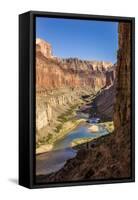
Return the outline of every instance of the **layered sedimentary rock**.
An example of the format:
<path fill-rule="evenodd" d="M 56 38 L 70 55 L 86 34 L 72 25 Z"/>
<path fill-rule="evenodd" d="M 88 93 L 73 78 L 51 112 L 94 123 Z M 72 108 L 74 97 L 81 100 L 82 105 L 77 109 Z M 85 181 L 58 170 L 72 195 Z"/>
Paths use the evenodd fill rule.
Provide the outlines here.
<path fill-rule="evenodd" d="M 41 39 L 36 39 L 36 93 L 37 91 L 36 100 L 36 120 L 37 138 L 43 137 L 43 134 L 38 131 L 47 126 L 47 134 L 49 130 L 50 126 L 52 126 L 57 117 L 63 113 L 73 104 L 78 104 L 80 100 L 79 100 L 82 95 L 89 94 L 95 94 L 103 88 L 108 86 L 112 84 L 115 78 L 114 73 L 114 67 L 111 62 L 97 61 L 93 61 L 81 60 L 77 58 L 73 58 L 63 59 L 52 56 L 52 48 L 50 44 Z"/>
<path fill-rule="evenodd" d="M 114 106 L 114 116 L 115 132 L 110 135 L 95 140 L 79 147 L 80 149 L 76 157 L 67 161 L 64 167 L 56 173 L 46 176 L 39 176 L 37 179 L 38 182 L 68 181 L 79 180 L 88 180 L 112 178 L 116 179 L 121 178 L 129 178 L 131 175 L 131 169 L 130 158 L 131 154 L 130 135 L 130 117 L 131 113 L 130 109 L 131 103 L 130 99 L 131 71 L 131 42 L 130 44 L 131 36 L 131 28 L 129 23 L 119 23 L 119 28 L 118 32 L 119 38 L 119 47 L 117 65 L 117 78 L 116 82 L 117 88 L 116 100 Z"/>
<path fill-rule="evenodd" d="M 72 88 L 87 87 L 96 88 L 98 89 L 102 87 L 106 84 L 107 79 L 106 78 L 108 75 L 108 71 L 112 71 L 112 63 L 108 62 L 90 61 L 81 60 L 77 58 L 60 59 L 60 58 L 53 57 L 52 53 L 52 49 L 50 44 L 40 39 L 36 39 L 36 85 L 38 90 L 36 91 L 44 90 L 57 89 L 69 87 Z"/>
<path fill-rule="evenodd" d="M 95 63 L 87 61 L 80 60 L 76 58 L 77 59 L 63 59 L 65 60 L 49 59 L 47 58 L 42 54 L 38 51 L 37 53 L 36 64 L 36 82 L 38 91 L 42 91 L 47 90 L 45 91 L 56 89 L 64 88 L 68 87 L 72 89 L 77 88 L 83 88 L 87 87 L 92 88 L 95 90 L 98 90 L 105 86 L 107 81 L 108 81 L 108 73 L 107 71 L 111 68 L 112 64 L 110 63 L 104 63 L 104 66 L 102 62 L 97 63 L 95 68 Z"/>
<path fill-rule="evenodd" d="M 67 88 L 65 92 L 64 88 L 63 90 L 57 91 L 55 91 L 49 94 L 37 94 L 36 101 L 36 131 L 37 129 L 36 141 L 40 140 L 42 138 L 55 130 L 55 126 L 58 124 L 57 119 L 60 115 L 64 113 L 73 105 L 79 103 L 80 99 L 79 100 L 80 95 L 75 91 L 72 91 L 68 89 Z M 42 131 L 40 130 L 44 128 L 46 128 L 46 131 Z"/>

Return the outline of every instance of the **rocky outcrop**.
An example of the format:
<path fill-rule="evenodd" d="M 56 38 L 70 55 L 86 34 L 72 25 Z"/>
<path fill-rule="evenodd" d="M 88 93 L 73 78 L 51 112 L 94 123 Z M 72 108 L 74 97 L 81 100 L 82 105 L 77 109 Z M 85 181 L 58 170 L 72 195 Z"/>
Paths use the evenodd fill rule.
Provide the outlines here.
<path fill-rule="evenodd" d="M 117 64 L 115 64 L 107 71 L 106 72 L 106 87 L 111 86 L 113 85 L 116 79 L 116 70 Z"/>
<path fill-rule="evenodd" d="M 131 175 L 131 168 L 130 161 L 131 155 L 130 132 L 130 119 L 131 113 L 130 109 L 131 103 L 130 94 L 131 76 L 130 78 L 131 66 L 131 42 L 130 44 L 131 36 L 131 28 L 129 23 L 124 23 L 120 22 L 118 31 L 119 37 L 119 47 L 117 65 L 117 78 L 116 83 L 117 89 L 116 100 L 114 104 L 114 116 L 115 132 L 110 135 L 102 137 L 84 145 L 79 146 L 79 150 L 76 157 L 68 161 L 63 168 L 56 173 L 51 174 L 47 176 L 37 176 L 37 182 L 57 182 L 82 180 L 109 179 L 129 178 Z"/>
<path fill-rule="evenodd" d="M 53 57 L 52 54 L 52 50 L 51 45 L 47 42 L 39 38 L 37 38 L 36 41 L 36 48 L 37 52 L 41 52 L 46 58 L 50 58 Z"/>

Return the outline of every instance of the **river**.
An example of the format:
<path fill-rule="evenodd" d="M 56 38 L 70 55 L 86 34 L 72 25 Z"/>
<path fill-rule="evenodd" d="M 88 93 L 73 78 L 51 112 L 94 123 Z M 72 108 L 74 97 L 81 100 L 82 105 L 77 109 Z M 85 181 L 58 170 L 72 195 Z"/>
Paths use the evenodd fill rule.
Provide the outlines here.
<path fill-rule="evenodd" d="M 74 139 L 85 138 L 97 138 L 108 134 L 108 131 L 102 126 L 97 123 L 94 125 L 98 126 L 98 130 L 96 133 L 95 131 L 93 132 L 88 128 L 90 128 L 92 124 L 84 123 L 81 125 L 80 125 L 72 131 L 69 133 L 63 138 L 57 141 L 56 142 L 52 151 L 44 153 L 41 154 L 36 156 L 36 175 L 45 175 L 50 173 L 55 172 L 62 168 L 65 164 L 67 160 L 72 158 L 76 156 L 77 152 L 78 151 L 72 148 L 71 147 L 71 143 Z"/>

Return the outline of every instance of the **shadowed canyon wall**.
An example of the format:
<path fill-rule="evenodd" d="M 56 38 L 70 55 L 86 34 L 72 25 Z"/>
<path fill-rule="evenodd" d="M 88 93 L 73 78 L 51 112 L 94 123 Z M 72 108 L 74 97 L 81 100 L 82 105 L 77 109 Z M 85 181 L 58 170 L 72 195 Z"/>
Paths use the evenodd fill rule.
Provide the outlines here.
<path fill-rule="evenodd" d="M 118 54 L 117 73 L 117 82 L 116 89 L 117 93 L 116 96 L 117 96 L 115 105 L 114 120 L 115 125 L 116 129 L 117 129 L 127 124 L 131 124 L 130 123 L 131 116 L 130 118 L 131 112 L 130 110 L 131 106 L 131 61 L 131 24 L 127 23 L 120 23 L 119 26 L 119 49 Z"/>

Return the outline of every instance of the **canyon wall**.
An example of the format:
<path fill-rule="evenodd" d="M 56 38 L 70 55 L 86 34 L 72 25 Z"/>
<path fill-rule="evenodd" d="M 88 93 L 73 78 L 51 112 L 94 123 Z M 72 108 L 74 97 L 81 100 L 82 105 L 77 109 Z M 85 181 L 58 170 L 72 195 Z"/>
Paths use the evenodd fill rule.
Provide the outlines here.
<path fill-rule="evenodd" d="M 106 120 L 113 120 L 114 107 L 116 92 L 116 72 L 117 64 L 115 64 L 110 70 L 106 72 L 106 84 L 102 91 L 101 92 L 97 94 L 97 99 L 96 97 L 95 102 L 97 107 L 97 111 L 101 117 L 101 119 Z"/>
<path fill-rule="evenodd" d="M 36 39 L 36 119 L 37 141 L 41 137 L 45 136 L 45 134 L 51 131 L 51 127 L 54 126 L 54 122 L 56 122 L 57 117 L 68 110 L 71 106 L 75 104 L 79 104 L 82 95 L 95 94 L 103 88 L 112 85 L 114 81 L 115 77 L 114 72 L 115 68 L 111 62 L 99 61 L 95 61 L 81 60 L 77 58 L 73 58 L 63 59 L 52 56 L 52 48 L 50 44 L 43 40 L 39 38 L 40 39 Z M 47 131 L 44 132 L 40 130 L 46 127 Z"/>
<path fill-rule="evenodd" d="M 112 63 L 106 62 L 88 61 L 80 60 L 76 58 L 65 59 L 49 58 L 45 57 L 43 53 L 38 50 L 37 52 L 36 50 L 36 84 L 37 90 L 38 92 L 51 90 L 55 89 L 66 88 L 68 87 L 72 89 L 79 88 L 90 88 L 96 90 L 98 90 L 105 86 L 107 81 L 110 81 L 106 78 L 108 78 L 108 70 L 112 69 Z M 112 80 L 114 77 L 109 76 Z"/>
<path fill-rule="evenodd" d="M 119 45 L 117 65 L 117 74 L 116 85 L 117 89 L 116 98 L 114 106 L 114 116 L 115 132 L 105 137 L 102 137 L 93 141 L 80 146 L 76 157 L 68 161 L 63 168 L 56 173 L 53 173 L 47 176 L 41 176 L 37 177 L 37 182 L 57 182 L 82 180 L 113 179 L 126 178 L 130 178 L 131 174 L 131 133 L 130 129 L 131 123 L 131 109 L 130 111 L 131 103 L 131 42 L 131 26 L 128 21 L 128 23 L 124 23 L 120 22 L 118 30 L 119 41 Z"/>
<path fill-rule="evenodd" d="M 117 80 L 116 89 L 117 93 L 116 96 L 117 96 L 115 105 L 114 120 L 115 126 L 117 130 L 121 127 L 127 124 L 130 124 L 131 114 L 131 109 L 130 111 L 131 105 L 131 60 L 131 24 L 127 23 L 120 23 L 119 26 L 119 43 L 118 60 L 116 74 L 117 72 Z"/>
<path fill-rule="evenodd" d="M 115 101 L 115 86 L 114 84 L 106 88 L 99 94 L 95 100 L 96 105 L 97 107 L 97 111 L 99 114 L 99 115 L 104 121 L 109 120 L 109 121 L 111 120 L 112 122 L 113 118 L 114 103 Z"/>

